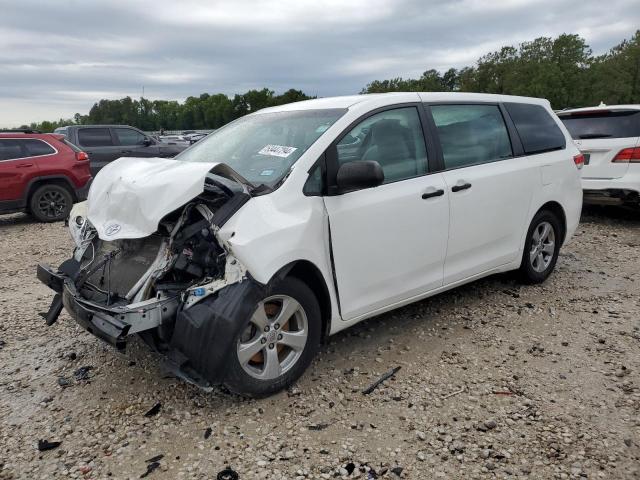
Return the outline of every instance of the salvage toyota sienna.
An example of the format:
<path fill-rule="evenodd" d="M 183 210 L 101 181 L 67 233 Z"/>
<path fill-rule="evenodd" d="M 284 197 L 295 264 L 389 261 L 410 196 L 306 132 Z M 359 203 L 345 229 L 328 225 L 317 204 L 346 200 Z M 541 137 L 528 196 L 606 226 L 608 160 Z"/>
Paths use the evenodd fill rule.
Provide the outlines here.
<path fill-rule="evenodd" d="M 360 321 L 494 273 L 517 270 L 525 283 L 543 282 L 554 269 L 560 247 L 574 234 L 583 204 L 579 173 L 583 158 L 546 100 L 483 94 L 445 93 L 395 93 L 318 99 L 264 109 L 230 123 L 172 159 L 121 158 L 104 167 L 93 182 L 86 202 L 75 205 L 68 222 L 76 246 L 72 257 L 56 268 L 40 264 L 37 277 L 56 292 L 45 320 L 51 326 L 64 308 L 86 330 L 120 349 L 136 333 L 163 354 L 181 377 L 202 387 L 223 383 L 231 391 L 250 396 L 266 396 L 290 385 L 306 370 L 324 338 Z"/>

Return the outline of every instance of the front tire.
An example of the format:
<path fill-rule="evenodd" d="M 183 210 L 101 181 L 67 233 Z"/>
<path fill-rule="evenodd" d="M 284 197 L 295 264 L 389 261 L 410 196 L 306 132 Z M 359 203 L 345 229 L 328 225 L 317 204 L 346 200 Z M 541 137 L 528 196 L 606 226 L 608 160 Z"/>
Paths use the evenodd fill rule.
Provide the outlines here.
<path fill-rule="evenodd" d="M 525 243 L 521 265 L 519 270 L 520 278 L 524 283 L 533 284 L 542 283 L 551 273 L 554 269 L 556 264 L 562 239 L 561 232 L 561 225 L 559 220 L 555 214 L 549 211 L 544 210 L 537 213 L 534 217 L 528 231 Z"/>
<path fill-rule="evenodd" d="M 270 395 L 290 386 L 300 377 L 309 365 L 318 350 L 321 336 L 321 315 L 317 299 L 308 286 L 297 278 L 285 278 L 269 289 L 267 296 L 257 304 L 250 319 L 246 319 L 246 325 L 233 340 L 227 374 L 223 383 L 228 389 L 238 394 L 253 397 L 262 397 Z"/>
<path fill-rule="evenodd" d="M 65 188 L 59 185 L 53 184 L 46 184 L 37 188 L 31 196 L 29 203 L 29 211 L 38 221 L 47 223 L 52 222 L 61 221 L 67 218 L 73 205 L 73 199 L 71 193 Z"/>

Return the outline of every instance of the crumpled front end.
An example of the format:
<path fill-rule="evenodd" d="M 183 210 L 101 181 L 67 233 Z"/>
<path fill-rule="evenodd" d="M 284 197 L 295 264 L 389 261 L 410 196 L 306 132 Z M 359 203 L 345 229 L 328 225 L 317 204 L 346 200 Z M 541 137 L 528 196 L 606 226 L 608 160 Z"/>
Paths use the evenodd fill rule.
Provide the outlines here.
<path fill-rule="evenodd" d="M 194 339 L 189 337 L 197 334 L 192 323 L 176 332 L 177 318 L 191 318 L 187 312 L 203 300 L 215 295 L 227 287 L 244 282 L 255 284 L 242 264 L 235 258 L 231 249 L 218 234 L 225 222 L 251 198 L 246 189 L 219 176 L 208 174 L 203 180 L 203 191 L 183 205 L 167 213 L 159 210 L 157 215 L 163 215 L 152 233 L 136 238 L 127 238 L 134 229 L 127 226 L 128 236 L 117 235 L 123 228 L 111 227 L 100 217 L 102 227 L 98 229 L 92 223 L 90 213 L 96 206 L 87 207 L 86 203 L 76 204 L 69 218 L 70 233 L 76 245 L 72 258 L 55 268 L 45 265 L 38 265 L 38 278 L 56 292 L 51 308 L 45 317 L 48 325 L 55 323 L 63 307 L 86 330 L 119 349 L 124 348 L 129 335 L 141 334 L 157 348 L 166 351 L 170 357 L 188 359 L 190 345 Z M 109 225 L 121 225 L 122 219 L 114 218 Z M 167 211 L 173 205 L 165 201 Z M 108 188 L 103 180 L 103 191 Z"/>

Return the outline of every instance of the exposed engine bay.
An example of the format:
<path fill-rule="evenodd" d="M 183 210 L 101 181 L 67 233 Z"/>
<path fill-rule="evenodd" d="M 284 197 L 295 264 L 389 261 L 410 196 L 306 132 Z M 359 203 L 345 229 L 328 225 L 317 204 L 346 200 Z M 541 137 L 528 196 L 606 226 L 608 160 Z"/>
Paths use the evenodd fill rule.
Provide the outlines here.
<path fill-rule="evenodd" d="M 124 348 L 127 336 L 138 333 L 157 350 L 171 352 L 179 357 L 175 364 L 184 364 L 194 343 L 190 336 L 199 336 L 203 333 L 186 326 L 174 336 L 176 323 L 179 317 L 191 319 L 193 315 L 189 310 L 225 287 L 249 280 L 247 271 L 234 256 L 230 248 L 218 234 L 219 230 L 232 215 L 252 197 L 246 185 L 220 175 L 208 173 L 204 181 L 204 191 L 180 207 L 165 215 L 159 222 L 155 232 L 141 238 L 119 238 L 111 241 L 104 238 L 117 228 L 108 225 L 102 237 L 86 215 L 86 206 L 80 204 L 72 212 L 69 222 L 70 233 L 76 244 L 73 256 L 56 269 L 41 264 L 38 268 L 38 278 L 57 292 L 46 318 L 48 325 L 53 324 L 64 307 L 82 327 L 120 349 Z M 182 377 L 190 381 L 199 375 L 181 373 Z"/>

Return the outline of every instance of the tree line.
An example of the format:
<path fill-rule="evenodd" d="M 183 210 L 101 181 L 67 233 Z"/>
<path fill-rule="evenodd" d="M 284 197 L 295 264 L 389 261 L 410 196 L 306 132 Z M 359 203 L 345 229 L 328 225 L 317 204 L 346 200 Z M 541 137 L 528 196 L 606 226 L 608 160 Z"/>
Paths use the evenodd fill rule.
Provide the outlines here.
<path fill-rule="evenodd" d="M 508 94 L 547 98 L 555 109 L 594 105 L 604 102 L 608 104 L 640 103 L 640 29 L 630 39 L 626 39 L 604 54 L 595 57 L 583 37 L 573 34 L 562 34 L 555 38 L 543 37 L 515 46 L 505 46 L 478 59 L 475 65 L 459 69 L 451 68 L 442 73 L 434 69 L 428 69 L 418 78 L 397 78 L 382 80 L 374 80 L 363 88 L 360 93 L 377 93 L 399 91 L 453 91 Z M 230 97 L 224 94 L 212 94 L 204 93 L 197 97 L 190 96 L 183 102 L 174 101 L 124 98 L 115 100 L 101 100 L 95 103 L 87 115 L 76 114 L 72 119 L 34 123 L 26 127 L 49 132 L 60 126 L 74 124 L 130 124 L 144 130 L 160 130 L 215 129 L 237 118 L 263 108 L 312 98 L 300 90 L 291 89 L 279 95 L 266 87 Z"/>

